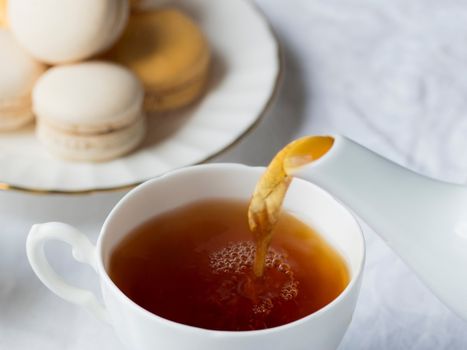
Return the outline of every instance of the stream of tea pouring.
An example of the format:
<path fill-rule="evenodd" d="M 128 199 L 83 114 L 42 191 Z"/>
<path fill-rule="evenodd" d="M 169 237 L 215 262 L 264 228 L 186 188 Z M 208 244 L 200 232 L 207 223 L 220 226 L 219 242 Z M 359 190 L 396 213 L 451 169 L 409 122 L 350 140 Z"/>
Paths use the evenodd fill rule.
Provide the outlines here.
<path fill-rule="evenodd" d="M 253 265 L 253 272 L 256 277 L 261 277 L 264 271 L 267 252 L 273 235 L 273 230 L 279 218 L 282 204 L 292 179 L 290 169 L 309 163 L 318 159 L 330 149 L 334 141 L 332 137 L 321 137 L 317 136 L 304 138 L 294 141 L 289 144 L 277 153 L 256 185 L 248 210 L 248 219 L 250 230 L 253 234 L 256 245 L 256 250 L 255 259 Z"/>
<path fill-rule="evenodd" d="M 335 135 L 331 137 L 320 137 L 312 136 L 300 139 L 286 147 L 275 166 L 282 166 L 279 173 L 283 182 L 277 188 L 273 186 L 265 193 L 255 192 L 251 205 L 257 214 L 249 216 L 250 226 L 253 230 L 276 215 L 278 199 L 286 192 L 292 176 L 311 181 L 322 187 L 342 201 L 371 226 L 396 253 L 404 260 L 439 299 L 465 320 L 467 320 L 467 187 L 435 180 L 416 173 L 397 164 L 342 136 Z M 261 275 L 261 267 L 258 262 L 254 273 Z M 261 243 L 257 243 L 259 248 L 270 240 L 270 235 Z M 254 207 L 263 203 L 264 208 Z M 279 209 L 283 199 L 279 199 Z M 317 148 L 321 151 L 313 153 Z M 278 183 L 270 180 L 271 184 Z"/>

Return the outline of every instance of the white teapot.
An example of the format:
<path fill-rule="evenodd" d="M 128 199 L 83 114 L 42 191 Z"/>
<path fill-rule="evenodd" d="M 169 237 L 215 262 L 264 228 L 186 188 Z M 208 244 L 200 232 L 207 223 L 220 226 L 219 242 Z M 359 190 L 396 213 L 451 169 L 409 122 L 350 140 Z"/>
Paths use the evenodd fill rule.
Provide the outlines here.
<path fill-rule="evenodd" d="M 331 148 L 319 159 L 295 170 L 295 176 L 313 182 L 322 187 L 341 200 L 373 228 L 392 249 L 409 265 L 434 294 L 457 314 L 467 320 L 467 187 L 438 181 L 418 174 L 399 165 L 342 136 L 335 135 Z"/>

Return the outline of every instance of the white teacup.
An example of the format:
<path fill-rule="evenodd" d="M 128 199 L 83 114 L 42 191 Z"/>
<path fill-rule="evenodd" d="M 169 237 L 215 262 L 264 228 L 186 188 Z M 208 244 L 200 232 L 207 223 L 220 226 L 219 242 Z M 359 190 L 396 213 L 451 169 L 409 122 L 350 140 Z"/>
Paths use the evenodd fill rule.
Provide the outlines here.
<path fill-rule="evenodd" d="M 86 237 L 69 225 L 58 223 L 37 224 L 32 227 L 27 240 L 27 254 L 32 268 L 43 283 L 53 292 L 65 300 L 83 306 L 98 317 L 110 323 L 123 343 L 133 350 L 152 350 L 156 349 L 179 350 L 193 349 L 212 350 L 304 349 L 333 350 L 337 348 L 351 320 L 359 291 L 365 252 L 364 241 L 360 227 L 350 212 L 325 191 L 310 183 L 299 179 L 294 180 L 287 195 L 284 208 L 318 230 L 346 258 L 352 279 L 344 291 L 332 302 L 315 313 L 289 324 L 265 330 L 231 332 L 202 329 L 173 322 L 151 313 L 134 303 L 112 282 L 106 271 L 113 248 L 133 229 L 154 216 L 191 202 L 207 198 L 249 199 L 257 181 L 265 168 L 256 168 L 235 164 L 210 164 L 181 169 L 149 181 L 130 191 L 114 208 L 106 219 L 95 248 Z M 72 245 L 74 258 L 83 263 L 91 265 L 99 276 L 104 305 L 100 304 L 92 293 L 69 285 L 53 271 L 46 258 L 43 247 L 47 240 L 60 240 Z"/>

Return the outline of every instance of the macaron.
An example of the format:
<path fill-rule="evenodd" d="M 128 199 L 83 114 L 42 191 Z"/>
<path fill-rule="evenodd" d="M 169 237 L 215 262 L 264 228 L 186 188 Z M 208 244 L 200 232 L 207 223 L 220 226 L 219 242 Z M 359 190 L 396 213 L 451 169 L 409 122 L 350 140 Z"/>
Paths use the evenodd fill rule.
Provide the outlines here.
<path fill-rule="evenodd" d="M 6 27 L 7 25 L 7 0 L 0 0 L 0 27 Z"/>
<path fill-rule="evenodd" d="M 205 89 L 207 81 L 211 56 L 209 45 L 201 30 L 189 17 L 179 10 L 168 8 L 139 12 L 132 15 L 122 37 L 110 51 L 107 57 L 128 67 L 133 70 L 143 83 L 146 92 L 145 101 L 145 109 L 150 112 L 162 112 L 184 107 L 199 98 Z"/>
<path fill-rule="evenodd" d="M 72 65 L 57 66 L 48 70 L 38 81 L 33 91 L 33 105 L 37 118 L 37 124 L 36 133 L 39 140 L 51 153 L 66 160 L 85 161 L 106 161 L 127 154 L 138 146 L 144 138 L 146 126 L 143 110 L 143 103 L 144 91 L 140 82 L 134 74 L 126 68 L 116 64 L 98 61 L 91 61 Z"/>
<path fill-rule="evenodd" d="M 9 2 L 8 11 L 9 26 L 19 43 L 37 59 L 50 64 L 68 63 L 86 59 L 109 48 L 121 34 L 127 22 L 129 11 L 128 0 L 15 0 Z"/>
<path fill-rule="evenodd" d="M 32 110 L 31 93 L 33 86 L 38 78 L 42 75 L 46 68 L 45 66 L 34 59 L 21 48 L 14 39 L 10 32 L 4 29 L 0 29 L 0 131 L 7 131 L 17 129 L 31 122 L 34 118 Z"/>

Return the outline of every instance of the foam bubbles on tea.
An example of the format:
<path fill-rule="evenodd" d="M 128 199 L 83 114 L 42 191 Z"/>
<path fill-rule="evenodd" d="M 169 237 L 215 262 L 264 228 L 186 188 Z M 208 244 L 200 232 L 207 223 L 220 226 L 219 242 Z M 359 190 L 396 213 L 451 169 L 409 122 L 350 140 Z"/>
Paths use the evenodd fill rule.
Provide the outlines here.
<path fill-rule="evenodd" d="M 323 307 L 337 297 L 349 282 L 349 276 L 345 263 L 340 255 L 312 229 L 290 214 L 283 211 L 274 230 L 274 236 L 266 255 L 264 272 L 261 277 L 257 277 L 253 271 L 256 249 L 248 224 L 247 216 L 248 202 L 213 199 L 190 204 L 159 215 L 133 230 L 113 251 L 107 268 L 110 276 L 117 286 L 133 301 L 154 314 L 176 322 L 207 329 L 236 331 L 264 329 L 282 325 L 304 317 Z"/>
<path fill-rule="evenodd" d="M 225 247 L 220 250 L 212 252 L 209 257 L 210 261 L 210 265 L 214 273 L 220 274 L 223 273 L 240 273 L 244 272 L 251 267 L 255 254 L 255 247 L 251 242 L 243 241 L 244 242 L 230 243 Z"/>
<path fill-rule="evenodd" d="M 275 303 L 280 303 L 293 300 L 298 294 L 298 288 L 299 282 L 295 279 L 294 274 L 287 262 L 287 255 L 278 252 L 274 249 L 270 249 L 266 255 L 265 266 L 266 273 L 263 278 L 258 279 L 252 273 L 252 269 L 256 250 L 253 241 L 239 241 L 241 242 L 230 243 L 224 248 L 218 251 L 212 252 L 209 257 L 210 263 L 213 273 L 221 276 L 226 281 L 220 285 L 220 289 L 214 295 L 215 299 L 222 293 L 222 300 L 230 304 L 235 303 L 239 295 L 243 296 L 251 301 L 252 321 L 258 318 L 261 314 L 265 316 L 271 312 Z M 226 286 L 231 285 L 230 289 Z"/>

